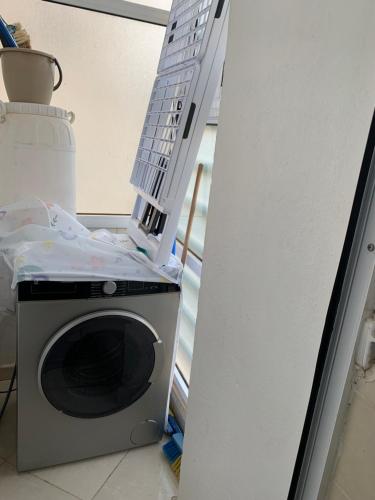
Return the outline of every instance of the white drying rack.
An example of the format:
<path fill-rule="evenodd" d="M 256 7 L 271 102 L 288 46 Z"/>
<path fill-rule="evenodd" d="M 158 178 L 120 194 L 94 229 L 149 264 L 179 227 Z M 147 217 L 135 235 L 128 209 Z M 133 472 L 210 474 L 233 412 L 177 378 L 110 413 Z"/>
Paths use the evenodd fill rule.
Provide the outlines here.
<path fill-rule="evenodd" d="M 176 235 L 178 221 L 213 100 L 221 77 L 225 56 L 228 22 L 229 0 L 174 0 L 171 10 L 158 68 L 158 75 L 155 81 L 131 178 L 131 182 L 137 191 L 137 197 L 129 226 L 129 234 L 138 246 L 144 249 L 152 261 L 159 266 L 167 265 Z"/>

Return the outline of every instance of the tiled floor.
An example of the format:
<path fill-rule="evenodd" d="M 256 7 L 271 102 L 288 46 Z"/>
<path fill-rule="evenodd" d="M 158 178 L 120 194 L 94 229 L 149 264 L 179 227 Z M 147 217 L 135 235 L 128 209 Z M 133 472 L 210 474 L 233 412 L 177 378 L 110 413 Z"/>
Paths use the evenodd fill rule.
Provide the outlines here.
<path fill-rule="evenodd" d="M 375 459 L 375 435 L 374 431 L 375 413 L 375 369 L 372 377 L 364 377 L 359 370 L 354 384 L 352 398 L 347 413 L 345 426 L 343 430 L 341 445 L 338 450 L 337 465 L 333 475 L 332 489 L 328 496 L 328 500 L 374 500 L 375 492 L 373 466 Z"/>
<path fill-rule="evenodd" d="M 155 445 L 130 451 L 35 471 L 18 474 L 15 467 L 16 425 L 16 398 L 14 392 L 0 426 L 0 500 L 70 500 L 74 499 L 87 500 L 169 500 L 177 493 L 177 482 L 161 452 L 161 445 Z M 8 382 L 0 382 L 0 391 L 7 388 Z M 4 396 L 0 393 L 0 406 L 3 400 Z"/>

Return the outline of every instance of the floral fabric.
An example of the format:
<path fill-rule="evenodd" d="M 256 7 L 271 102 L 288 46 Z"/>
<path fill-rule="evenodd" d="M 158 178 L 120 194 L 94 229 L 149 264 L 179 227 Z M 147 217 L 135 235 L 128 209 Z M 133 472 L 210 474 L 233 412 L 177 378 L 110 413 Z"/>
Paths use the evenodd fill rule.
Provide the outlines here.
<path fill-rule="evenodd" d="M 125 235 L 114 234 L 104 229 L 91 232 L 83 226 L 72 216 L 56 205 L 48 204 L 33 198 L 0 208 L 0 311 L 14 310 L 15 288 L 19 282 L 28 280 L 75 281 L 133 280 L 146 281 L 167 281 L 180 283 L 182 268 L 180 261 L 171 254 L 169 265 L 158 268 L 141 252 L 137 250 L 133 242 Z"/>

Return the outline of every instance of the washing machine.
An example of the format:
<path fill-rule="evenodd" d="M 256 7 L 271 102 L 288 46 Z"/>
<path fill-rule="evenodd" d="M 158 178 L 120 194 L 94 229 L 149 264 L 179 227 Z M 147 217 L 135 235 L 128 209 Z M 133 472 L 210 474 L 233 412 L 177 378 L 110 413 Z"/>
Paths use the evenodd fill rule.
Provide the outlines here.
<path fill-rule="evenodd" d="M 63 282 L 34 281 L 20 283 L 18 287 L 17 316 L 17 464 L 19 472 L 116 452 L 156 442 L 162 438 L 169 401 L 176 346 L 176 331 L 180 299 L 180 287 L 174 284 L 127 281 L 117 282 Z"/>

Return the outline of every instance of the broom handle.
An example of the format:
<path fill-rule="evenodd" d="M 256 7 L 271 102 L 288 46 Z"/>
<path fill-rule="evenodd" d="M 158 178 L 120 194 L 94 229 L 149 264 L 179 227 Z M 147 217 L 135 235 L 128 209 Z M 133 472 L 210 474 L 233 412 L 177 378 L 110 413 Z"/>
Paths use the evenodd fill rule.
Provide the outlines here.
<path fill-rule="evenodd" d="M 182 255 L 181 260 L 182 264 L 185 265 L 188 251 L 189 243 L 193 222 L 194 217 L 196 209 L 197 201 L 201 179 L 203 171 L 204 166 L 201 162 L 198 166 L 193 195 L 190 209 L 187 227 L 185 237 Z"/>

